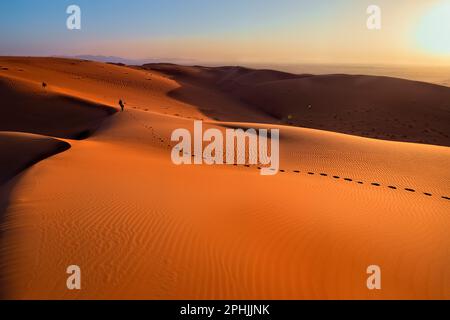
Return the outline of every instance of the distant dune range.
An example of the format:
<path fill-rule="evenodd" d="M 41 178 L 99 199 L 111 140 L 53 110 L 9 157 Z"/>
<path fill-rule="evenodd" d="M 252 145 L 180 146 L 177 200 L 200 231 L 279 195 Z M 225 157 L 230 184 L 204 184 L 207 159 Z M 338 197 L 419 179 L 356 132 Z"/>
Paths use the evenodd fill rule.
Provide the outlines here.
<path fill-rule="evenodd" d="M 0 165 L 0 295 L 5 298 L 32 299 L 306 299 L 449 299 L 450 229 L 450 154 L 448 134 L 449 88 L 390 78 L 340 75 L 323 76 L 297 75 L 232 67 L 217 68 L 185 67 L 165 64 L 130 67 L 71 59 L 2 57 L 0 61 Z M 172 130 L 179 128 L 192 129 L 195 119 L 204 120 L 204 126 L 224 130 L 229 127 L 280 128 L 280 174 L 262 177 L 255 166 L 175 166 L 170 159 Z M 368 291 L 366 285 L 366 267 L 373 264 L 382 267 L 382 291 Z M 82 272 L 82 291 L 66 290 L 66 267 L 73 264 L 80 265 Z M 125 100 L 125 113 L 117 112 L 119 99 Z M 34 163 L 31 167 L 12 179 L 20 170 Z"/>
<path fill-rule="evenodd" d="M 298 75 L 270 70 L 256 70 L 239 67 L 187 67 L 168 64 L 149 64 L 144 67 L 171 75 L 185 85 L 171 93 L 174 98 L 193 103 L 191 86 L 207 86 L 216 88 L 260 111 L 272 117 L 280 123 L 387 140 L 413 142 L 450 146 L 450 88 L 433 84 L 387 77 L 335 74 L 337 75 Z M 210 116 L 229 121 L 236 120 L 232 112 L 225 114 L 226 110 L 211 110 L 205 107 L 205 112 L 210 112 Z"/>

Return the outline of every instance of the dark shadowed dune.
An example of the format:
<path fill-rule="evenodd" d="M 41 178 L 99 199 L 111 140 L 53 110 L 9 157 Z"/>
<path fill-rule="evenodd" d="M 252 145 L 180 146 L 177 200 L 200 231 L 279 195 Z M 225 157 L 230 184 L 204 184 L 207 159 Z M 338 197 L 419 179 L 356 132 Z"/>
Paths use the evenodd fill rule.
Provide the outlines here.
<path fill-rule="evenodd" d="M 333 75 L 298 75 L 269 70 L 256 70 L 240 67 L 187 67 L 168 64 L 150 64 L 143 67 L 161 72 L 179 81 L 182 87 L 173 91 L 172 96 L 186 102 L 192 102 L 195 95 L 190 95 L 186 87 L 207 88 L 221 91 L 250 109 L 266 117 L 266 121 L 337 132 L 379 139 L 450 146 L 450 88 L 427 83 L 387 77 L 337 74 Z M 205 106 L 203 111 L 218 120 L 231 121 L 244 121 L 242 114 L 228 112 L 213 106 Z"/>
<path fill-rule="evenodd" d="M 97 129 L 105 118 L 115 112 L 114 108 L 97 104 L 61 93 L 49 90 L 47 85 L 24 81 L 12 78 L 0 78 L 0 186 L 18 173 L 39 161 L 70 148 L 70 144 L 52 137 L 76 139 L 84 139 Z"/>
<path fill-rule="evenodd" d="M 81 139 L 90 135 L 101 123 L 104 119 L 117 111 L 113 108 L 97 104 L 74 97 L 50 91 L 42 86 L 38 86 L 21 81 L 4 78 L 0 78 L 0 112 L 2 116 L 0 118 L 0 131 L 7 131 L 26 132 L 64 138 Z"/>
<path fill-rule="evenodd" d="M 1 185 L 21 171 L 45 158 L 66 150 L 70 148 L 70 144 L 64 141 L 48 137 L 31 134 L 14 132 L 0 132 L 0 185 Z"/>
<path fill-rule="evenodd" d="M 11 179 L 25 169 L 44 159 L 53 155 L 64 151 L 70 148 L 70 144 L 66 142 L 52 138 L 32 134 L 9 132 L 0 132 L 0 224 L 5 218 L 5 212 L 9 205 L 9 200 L 15 181 Z M 0 262 L 0 299 L 4 299 L 8 283 L 4 277 L 4 262 Z M 3 234 L 3 228 L 0 228 L 0 241 Z M 3 258 L 4 251 L 0 247 L 0 255 Z"/>

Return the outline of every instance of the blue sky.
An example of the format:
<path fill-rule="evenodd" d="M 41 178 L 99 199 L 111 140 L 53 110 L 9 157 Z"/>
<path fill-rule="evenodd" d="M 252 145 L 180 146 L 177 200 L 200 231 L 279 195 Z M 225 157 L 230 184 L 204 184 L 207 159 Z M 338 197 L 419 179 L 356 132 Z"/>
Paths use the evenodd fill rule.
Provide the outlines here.
<path fill-rule="evenodd" d="M 63 55 L 90 54 L 117 55 L 133 58 L 169 57 L 203 60 L 241 60 L 274 62 L 282 59 L 288 62 L 315 61 L 361 61 L 404 60 L 409 54 L 412 61 L 421 58 L 420 48 L 414 43 L 414 28 L 421 15 L 432 5 L 446 0 L 314 0 L 230 0 L 224 1 L 206 0 L 15 0 L 0 2 L 0 55 Z M 370 32 L 365 28 L 366 8 L 375 1 L 383 8 L 384 28 L 378 33 Z M 80 5 L 82 13 L 82 31 L 69 31 L 66 27 L 66 7 L 72 4 Z M 430 25 L 421 29 L 422 37 L 428 37 Z M 442 55 L 435 59 L 442 60 Z"/>
<path fill-rule="evenodd" d="M 57 43 L 64 43 L 67 38 L 73 41 L 95 39 L 140 38 L 147 37 L 148 39 L 164 37 L 201 36 L 218 35 L 235 31 L 252 31 L 262 28 L 274 27 L 296 19 L 307 21 L 313 19 L 315 15 L 324 15 L 327 7 L 325 2 L 315 5 L 313 1 L 301 0 L 287 0 L 275 1 L 253 0 L 229 0 L 225 1 L 203 0 L 72 0 L 13 0 L 15 1 L 0 1 L 1 18 L 0 23 L 0 34 L 2 38 L 7 40 L 6 44 L 24 43 L 38 41 Z M 65 10 L 70 4 L 77 4 L 82 10 L 82 31 L 76 36 L 65 29 L 65 22 L 67 17 Z"/>

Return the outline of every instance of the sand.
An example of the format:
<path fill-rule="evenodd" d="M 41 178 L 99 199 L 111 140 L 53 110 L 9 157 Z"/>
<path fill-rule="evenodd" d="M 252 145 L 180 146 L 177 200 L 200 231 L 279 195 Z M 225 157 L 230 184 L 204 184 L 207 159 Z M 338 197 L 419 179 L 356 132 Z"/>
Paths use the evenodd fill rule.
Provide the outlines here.
<path fill-rule="evenodd" d="M 308 128 L 286 126 L 260 108 L 242 101 L 222 88 L 205 83 L 204 74 L 193 66 L 189 80 L 178 78 L 171 73 L 75 60 L 32 58 L 0 58 L 0 65 L 9 69 L 0 72 L 0 80 L 19 85 L 22 91 L 14 91 L 11 95 L 35 96 L 55 108 L 61 104 L 60 95 L 71 97 L 88 108 L 117 106 L 118 98 L 126 102 L 125 112 L 105 117 L 87 139 L 77 140 L 60 135 L 72 147 L 36 164 L 0 188 L 7 202 L 1 222 L 0 262 L 2 295 L 7 298 L 28 299 L 391 299 L 450 299 L 450 267 L 449 207 L 450 151 L 446 146 L 388 141 Z M 193 128 L 193 119 L 204 119 L 206 127 L 226 128 L 230 126 L 280 128 L 280 174 L 273 176 L 261 176 L 255 166 L 176 166 L 172 164 L 170 134 L 176 128 Z M 72 264 L 80 265 L 82 272 L 82 291 L 69 291 L 66 287 L 66 267 Z M 371 291 L 366 288 L 366 268 L 373 263 L 382 268 L 382 290 Z M 48 83 L 47 91 L 53 98 L 44 98 L 29 88 L 37 88 L 42 81 Z M 179 90 L 188 98 L 173 96 Z"/>
<path fill-rule="evenodd" d="M 151 70 L 159 70 L 171 75 L 184 85 L 172 92 L 172 96 L 182 101 L 190 102 L 196 93 L 188 88 L 194 86 L 201 87 L 208 86 L 227 93 L 253 109 L 270 116 L 270 120 L 259 119 L 258 122 L 278 123 L 393 141 L 414 142 L 446 146 L 450 145 L 450 88 L 428 83 L 385 77 L 337 74 L 331 75 L 316 75 L 302 74 L 298 75 L 268 70 L 256 70 L 239 67 L 220 67 L 216 68 L 196 67 L 183 67 L 165 64 L 149 64 L 144 67 Z M 252 115 L 237 119 L 233 109 L 227 114 L 209 113 L 216 119 L 225 120 L 255 122 Z M 202 102 L 195 101 L 198 106 Z"/>
<path fill-rule="evenodd" d="M 0 150 L 2 150 L 0 161 L 0 185 L 6 182 L 14 176 L 33 164 L 51 155 L 64 151 L 70 147 L 70 144 L 56 139 L 38 135 L 15 132 L 0 132 Z"/>
<path fill-rule="evenodd" d="M 2 98 L 2 116 L 0 120 L 0 130 L 8 131 L 27 132 L 65 138 L 79 139 L 89 136 L 101 123 L 104 119 L 116 111 L 114 108 L 86 101 L 82 99 L 51 91 L 43 88 L 42 84 L 30 83 L 24 81 L 13 79 L 0 79 L 0 94 Z"/>

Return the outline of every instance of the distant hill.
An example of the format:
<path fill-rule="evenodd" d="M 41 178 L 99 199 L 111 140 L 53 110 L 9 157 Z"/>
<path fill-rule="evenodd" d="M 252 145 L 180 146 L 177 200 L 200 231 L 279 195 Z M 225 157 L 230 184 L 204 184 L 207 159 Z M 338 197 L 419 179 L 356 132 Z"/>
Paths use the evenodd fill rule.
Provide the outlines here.
<path fill-rule="evenodd" d="M 113 63 L 129 65 L 143 65 L 149 63 L 171 62 L 178 64 L 190 64 L 195 63 L 195 61 L 186 59 L 162 59 L 158 58 L 138 59 L 131 59 L 114 56 L 92 55 L 77 55 L 73 56 L 57 56 L 64 58 L 73 58 L 83 60 L 87 60 L 99 62 L 109 63 Z"/>

